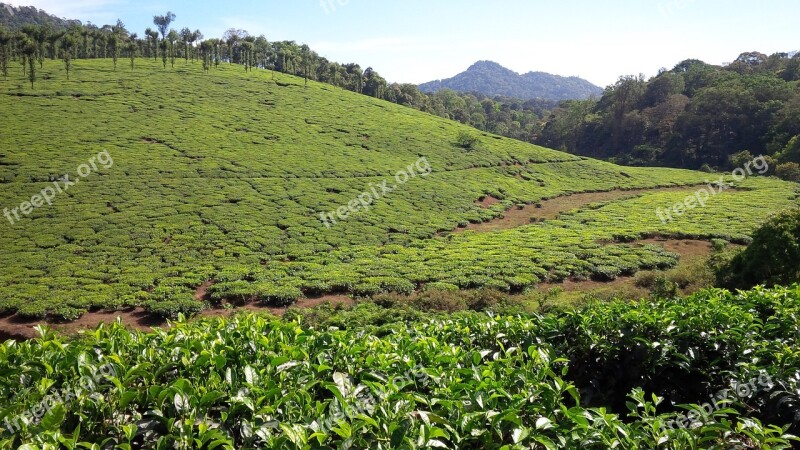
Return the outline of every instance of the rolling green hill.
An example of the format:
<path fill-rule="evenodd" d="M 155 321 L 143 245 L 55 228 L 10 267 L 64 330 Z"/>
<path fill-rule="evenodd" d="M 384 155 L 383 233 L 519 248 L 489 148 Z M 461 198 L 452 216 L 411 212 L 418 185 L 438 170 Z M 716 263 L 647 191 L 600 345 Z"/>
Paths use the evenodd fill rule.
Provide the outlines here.
<path fill-rule="evenodd" d="M 110 60 L 75 61 L 68 81 L 60 62 L 46 60 L 33 90 L 16 65 L 7 81 L 0 81 L 0 206 L 6 216 L 0 223 L 0 313 L 72 319 L 89 309 L 143 305 L 155 312 L 195 311 L 204 305 L 195 298 L 199 286 L 208 285 L 211 303 L 232 300 L 287 304 L 304 295 L 344 292 L 367 295 L 383 291 L 407 292 L 428 286 L 465 289 L 484 286 L 512 290 L 569 277 L 609 279 L 645 268 L 662 268 L 674 265 L 677 257 L 656 246 L 638 244 L 636 239 L 659 234 L 747 241 L 749 233 L 770 213 L 797 202 L 796 184 L 754 177 L 666 224 L 659 219 L 655 208 L 669 208 L 695 190 L 647 193 L 568 214 L 554 220 L 496 232 L 448 234 L 459 226 L 500 216 L 504 209 L 570 193 L 709 183 L 710 174 L 675 169 L 629 168 L 583 158 L 476 131 L 460 124 L 327 85 L 266 71 L 245 72 L 240 65 L 224 65 L 205 74 L 199 64 L 179 62 L 175 69 L 163 69 L 160 63 L 138 59 L 134 70 L 121 67 L 114 71 Z M 47 187 L 64 187 L 64 174 L 77 183 L 37 207 L 23 204 Z M 353 215 L 345 210 L 367 194 L 378 198 Z M 466 147 L 457 142 L 462 133 L 473 133 L 478 142 Z M 502 201 L 487 208 L 477 202 L 488 195 Z M 383 195 L 383 184 L 396 189 Z M 350 217 L 336 217 L 341 207 Z"/>

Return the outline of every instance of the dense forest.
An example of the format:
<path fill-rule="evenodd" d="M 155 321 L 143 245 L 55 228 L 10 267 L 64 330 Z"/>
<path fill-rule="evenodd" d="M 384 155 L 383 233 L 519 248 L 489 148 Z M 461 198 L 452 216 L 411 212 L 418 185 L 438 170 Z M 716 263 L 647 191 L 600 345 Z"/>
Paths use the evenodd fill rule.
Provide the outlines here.
<path fill-rule="evenodd" d="M 752 155 L 766 155 L 772 159 L 774 172 L 784 178 L 800 181 L 800 56 L 779 53 L 769 56 L 756 52 L 746 52 L 724 68 L 695 60 L 686 60 L 648 80 L 641 76 L 625 76 L 607 88 L 599 100 L 575 101 L 564 102 L 554 110 L 536 143 L 577 154 L 606 159 L 628 165 L 660 165 L 696 169 L 731 169 Z"/>

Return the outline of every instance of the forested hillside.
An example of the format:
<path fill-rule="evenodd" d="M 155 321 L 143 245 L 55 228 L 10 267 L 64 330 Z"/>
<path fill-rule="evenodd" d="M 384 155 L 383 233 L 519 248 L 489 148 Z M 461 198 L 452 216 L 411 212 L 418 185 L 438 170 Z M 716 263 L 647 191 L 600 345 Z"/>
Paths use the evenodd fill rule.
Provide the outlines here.
<path fill-rule="evenodd" d="M 608 159 L 624 164 L 643 165 L 662 165 L 697 169 L 707 167 L 726 169 L 734 166 L 751 155 L 770 155 L 774 172 L 787 179 L 800 180 L 800 88 L 800 55 L 781 53 L 769 56 L 755 52 L 742 53 L 732 64 L 724 67 L 711 65 L 697 60 L 687 60 L 649 80 L 641 76 L 622 77 L 617 83 L 607 88 L 599 101 L 572 101 L 563 103 L 550 117 L 537 143 L 577 154 Z"/>
<path fill-rule="evenodd" d="M 64 19 L 47 13 L 32 6 L 14 6 L 4 3 L 0 3 L 0 27 L 5 27 L 11 29 L 17 29 L 27 25 L 46 26 L 50 29 L 58 31 L 66 29 L 73 25 L 79 25 L 81 21 Z"/>

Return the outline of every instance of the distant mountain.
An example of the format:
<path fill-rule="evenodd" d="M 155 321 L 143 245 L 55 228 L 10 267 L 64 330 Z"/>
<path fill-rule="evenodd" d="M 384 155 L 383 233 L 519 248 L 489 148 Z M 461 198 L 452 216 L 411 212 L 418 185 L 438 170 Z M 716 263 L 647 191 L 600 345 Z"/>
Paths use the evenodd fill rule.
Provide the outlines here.
<path fill-rule="evenodd" d="M 82 24 L 77 20 L 70 20 L 58 17 L 47 13 L 32 6 L 24 6 L 16 7 L 9 4 L 0 3 L 0 27 L 4 27 L 8 29 L 17 29 L 27 25 L 40 25 L 49 24 L 53 30 L 63 30 L 74 24 Z"/>
<path fill-rule="evenodd" d="M 462 92 L 476 92 L 491 96 L 507 96 L 526 100 L 539 99 L 558 101 L 572 99 L 586 99 L 593 95 L 599 96 L 603 93 L 603 89 L 583 79 L 576 77 L 564 77 L 542 72 L 530 72 L 521 75 L 494 62 L 488 61 L 479 61 L 464 72 L 450 79 L 433 81 L 419 85 L 419 89 L 424 92 L 430 93 L 445 89 L 450 89 Z"/>

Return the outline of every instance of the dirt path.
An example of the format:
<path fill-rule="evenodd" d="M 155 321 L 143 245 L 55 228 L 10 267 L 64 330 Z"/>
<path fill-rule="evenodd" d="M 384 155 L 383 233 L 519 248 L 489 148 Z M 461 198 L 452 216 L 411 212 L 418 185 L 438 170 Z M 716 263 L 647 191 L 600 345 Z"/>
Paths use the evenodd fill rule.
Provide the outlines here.
<path fill-rule="evenodd" d="M 561 213 L 578 209 L 590 204 L 634 197 L 646 192 L 689 191 L 694 187 L 671 187 L 665 188 L 626 190 L 574 194 L 557 197 L 533 205 L 507 210 L 503 217 L 479 224 L 471 224 L 454 232 L 469 230 L 483 232 L 514 228 L 536 221 L 556 219 Z M 102 323 L 111 324 L 119 317 L 125 325 L 134 330 L 148 331 L 153 327 L 166 326 L 166 321 L 149 314 L 141 308 L 112 312 L 88 312 L 74 322 L 62 324 L 38 320 L 24 320 L 15 315 L 0 318 L 0 342 L 10 339 L 23 340 L 39 336 L 34 327 L 40 324 L 44 324 L 64 334 L 73 335 L 82 330 L 95 328 Z M 681 255 L 681 265 L 711 255 L 711 246 L 708 241 L 678 240 L 654 238 L 639 242 L 661 245 L 667 250 Z M 582 281 L 568 280 L 562 283 L 543 283 L 539 287 L 544 290 L 554 287 L 560 287 L 566 292 L 590 292 L 594 290 L 634 289 L 633 277 L 622 277 L 610 282 Z M 256 304 L 249 304 L 241 307 L 212 309 L 201 312 L 198 317 L 213 317 L 226 316 L 240 311 L 267 312 L 280 316 L 286 312 L 288 308 L 263 307 Z M 351 305 L 355 302 L 350 297 L 342 295 L 329 295 L 316 298 L 303 299 L 291 306 L 302 308 L 312 308 L 324 303 Z M 213 283 L 209 280 L 197 288 L 194 298 L 199 301 L 208 300 L 208 291 Z M 476 203 L 484 207 L 489 207 L 500 202 L 497 198 L 487 197 Z"/>
<path fill-rule="evenodd" d="M 118 317 L 130 329 L 140 331 L 149 331 L 154 327 L 163 327 L 167 325 L 167 321 L 154 316 L 139 308 L 112 312 L 88 312 L 74 322 L 63 324 L 40 321 L 23 320 L 15 316 L 0 317 L 0 342 L 10 339 L 25 340 L 38 337 L 35 326 L 43 324 L 65 335 L 74 335 L 83 330 L 92 330 L 102 323 L 109 324 L 114 323 Z M 610 282 L 565 280 L 561 283 L 543 283 L 538 286 L 540 290 L 546 291 L 552 288 L 560 288 L 568 295 L 580 295 L 592 293 L 625 293 L 642 296 L 647 296 L 647 291 L 635 286 L 635 277 L 620 277 Z M 661 238 L 650 238 L 636 243 L 660 245 L 668 251 L 681 255 L 679 267 L 688 266 L 711 255 L 712 247 L 708 241 Z M 264 307 L 257 304 L 249 304 L 244 306 L 227 309 L 223 308 L 204 310 L 197 316 L 200 318 L 229 316 L 239 312 L 270 313 L 277 316 L 283 315 L 289 308 Z M 355 302 L 347 295 L 327 295 L 314 298 L 303 299 L 291 306 L 301 308 L 313 308 L 327 302 L 336 305 L 352 306 Z M 211 282 L 206 282 L 197 289 L 196 298 L 200 300 L 205 298 Z"/>
<path fill-rule="evenodd" d="M 600 192 L 579 193 L 560 196 L 534 204 L 508 209 L 503 213 L 503 217 L 480 223 L 471 223 L 465 227 L 460 227 L 452 232 L 457 233 L 469 230 L 480 232 L 498 231 L 523 226 L 538 221 L 555 219 L 562 213 L 579 209 L 591 204 L 635 197 L 644 193 L 659 192 L 693 192 L 698 188 L 693 187 L 674 187 L 608 191 Z M 487 208 L 501 201 L 490 195 L 475 203 L 483 208 Z"/>
<path fill-rule="evenodd" d="M 155 327 L 163 327 L 167 325 L 167 321 L 148 313 L 142 307 L 112 312 L 102 311 L 88 312 L 75 321 L 68 323 L 53 323 L 46 320 L 24 320 L 15 315 L 0 318 L 0 343 L 10 339 L 17 340 L 26 340 L 40 336 L 34 328 L 38 325 L 45 325 L 64 335 L 74 335 L 83 330 L 91 330 L 102 324 L 113 324 L 118 318 L 130 329 L 138 331 L 149 331 Z M 227 309 L 222 308 L 205 310 L 199 314 L 197 318 L 227 316 L 240 312 L 267 312 L 280 317 L 287 311 L 289 307 L 281 308 L 260 306 L 256 304 L 249 304 L 244 306 Z M 350 297 L 342 295 L 328 295 L 319 297 L 303 299 L 291 306 L 301 308 L 312 308 L 328 302 L 334 305 L 340 304 L 351 305 L 355 303 Z M 204 284 L 206 291 L 210 284 Z"/>
<path fill-rule="evenodd" d="M 566 280 L 560 283 L 542 283 L 537 286 L 542 292 L 554 288 L 560 288 L 563 292 L 561 300 L 570 303 L 581 299 L 579 297 L 589 294 L 595 294 L 600 297 L 605 297 L 612 294 L 640 298 L 648 296 L 650 291 L 635 285 L 636 276 L 625 276 L 607 282 L 588 280 Z M 709 241 L 686 239 L 673 239 L 662 237 L 658 237 L 636 241 L 635 244 L 649 244 L 658 245 L 670 252 L 676 253 L 681 256 L 675 269 L 690 269 L 708 259 L 713 254 L 713 246 Z M 689 294 L 696 290 L 691 287 L 682 293 Z"/>

